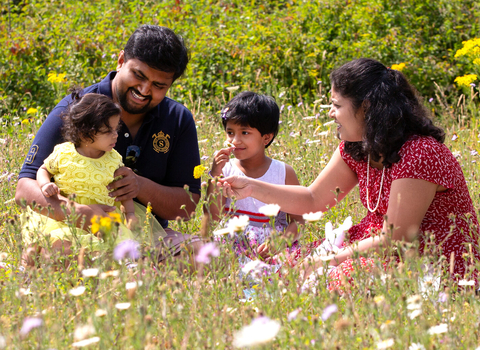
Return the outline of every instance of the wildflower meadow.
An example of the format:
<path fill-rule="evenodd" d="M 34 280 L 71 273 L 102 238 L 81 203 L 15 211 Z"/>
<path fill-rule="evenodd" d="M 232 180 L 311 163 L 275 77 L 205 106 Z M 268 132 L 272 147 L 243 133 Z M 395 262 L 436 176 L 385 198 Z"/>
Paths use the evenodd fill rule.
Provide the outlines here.
<path fill-rule="evenodd" d="M 330 100 L 328 74 L 333 68 L 350 59 L 366 56 L 378 59 L 390 67 L 402 71 L 418 89 L 435 123 L 446 129 L 446 144 L 461 164 L 475 208 L 480 216 L 480 5 L 471 0 L 345 1 L 229 1 L 109 1 L 87 2 L 7 1 L 0 6 L 0 349 L 223 349 L 246 348 L 281 349 L 480 349 L 480 296 L 470 275 L 455 283 L 441 267 L 447 264 L 435 245 L 427 242 L 424 256 L 416 254 L 417 242 L 396 244 L 394 250 L 400 261 L 392 260 L 388 269 L 380 264 L 370 271 L 355 271 L 356 284 L 344 293 L 328 291 L 325 276 L 318 276 L 313 288 L 305 284 L 298 270 L 279 267 L 278 271 L 260 261 L 239 262 L 228 239 L 230 232 L 240 230 L 246 224 L 240 219 L 228 226 L 214 222 L 202 211 L 207 204 L 206 185 L 214 151 L 223 147 L 225 137 L 219 114 L 226 102 L 238 92 L 249 89 L 273 96 L 281 109 L 280 131 L 267 154 L 293 166 L 302 185 L 309 185 L 325 166 L 338 145 L 335 127 L 328 116 Z M 196 257 L 183 252 L 184 259 L 157 264 L 150 247 L 150 207 L 141 226 L 143 240 L 113 244 L 119 218 L 114 215 L 92 221 L 92 230 L 106 238 L 105 250 L 93 255 L 87 250 L 75 249 L 69 258 L 50 257 L 35 268 L 24 270 L 19 263 L 23 249 L 19 225 L 22 211 L 14 199 L 17 176 L 36 132 L 50 111 L 72 85 L 88 86 L 115 68 L 117 55 L 134 29 L 143 22 L 168 26 L 186 38 L 191 60 L 185 76 L 176 81 L 168 95 L 186 105 L 194 116 L 202 162 L 194 174 L 202 179 L 202 198 L 190 220 L 170 221 L 170 225 L 179 231 L 202 236 L 208 242 Z M 366 214 L 356 190 L 324 214 L 310 213 L 300 228 L 302 243 L 310 242 L 356 223 Z M 273 238 L 273 246 L 279 249 L 285 243 Z M 271 205 L 265 209 L 266 215 L 278 209 Z"/>

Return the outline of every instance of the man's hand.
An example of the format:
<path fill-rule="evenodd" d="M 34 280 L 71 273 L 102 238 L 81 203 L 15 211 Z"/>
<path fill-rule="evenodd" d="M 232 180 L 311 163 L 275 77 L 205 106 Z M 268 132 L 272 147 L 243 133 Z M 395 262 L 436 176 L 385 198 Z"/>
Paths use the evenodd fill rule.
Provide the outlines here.
<path fill-rule="evenodd" d="M 113 191 L 109 193 L 110 197 L 115 197 L 115 201 L 124 201 L 133 199 L 137 197 L 140 190 L 140 182 L 138 178 L 138 175 L 133 172 L 133 170 L 127 167 L 121 167 L 114 172 L 114 177 L 118 177 L 122 176 L 122 178 L 118 180 L 114 181 L 107 186 L 108 189 Z"/>

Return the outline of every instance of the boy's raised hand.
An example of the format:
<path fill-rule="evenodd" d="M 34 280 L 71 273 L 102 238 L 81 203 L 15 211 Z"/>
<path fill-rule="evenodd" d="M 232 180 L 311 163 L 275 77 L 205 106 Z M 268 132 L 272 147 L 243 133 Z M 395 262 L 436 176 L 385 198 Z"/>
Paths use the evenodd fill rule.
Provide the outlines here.
<path fill-rule="evenodd" d="M 225 165 L 229 160 L 234 147 L 227 147 L 229 148 L 224 148 L 214 153 L 214 157 L 211 170 L 210 173 L 211 176 L 216 177 L 220 176 L 222 174 L 222 170 Z"/>

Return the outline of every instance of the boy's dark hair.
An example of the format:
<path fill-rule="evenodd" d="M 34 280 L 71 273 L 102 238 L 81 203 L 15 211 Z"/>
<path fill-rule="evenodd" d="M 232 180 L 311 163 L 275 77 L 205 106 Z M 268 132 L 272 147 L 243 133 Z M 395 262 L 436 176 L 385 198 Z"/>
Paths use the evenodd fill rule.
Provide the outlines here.
<path fill-rule="evenodd" d="M 110 118 L 121 114 L 121 109 L 119 105 L 115 103 L 112 99 L 104 95 L 92 93 L 88 93 L 80 97 L 80 90 L 76 90 L 71 93 L 73 101 L 70 105 L 67 111 L 62 117 L 64 124 L 62 128 L 62 134 L 65 141 L 72 142 L 76 147 L 80 146 L 82 141 L 87 140 L 94 142 L 95 135 L 99 133 L 108 133 L 113 131 L 108 122 Z"/>
<path fill-rule="evenodd" d="M 377 60 L 363 58 L 350 61 L 331 73 L 330 78 L 333 89 L 342 96 L 350 100 L 355 111 L 363 107 L 365 114 L 365 122 L 363 138 L 362 142 L 345 142 L 345 151 L 358 161 L 366 160 L 368 153 L 376 162 L 383 156 L 383 164 L 387 167 L 400 160 L 399 150 L 411 135 L 431 136 L 443 144 L 446 135 L 442 129 L 434 125 L 414 88 L 400 71 L 389 69 Z"/>
<path fill-rule="evenodd" d="M 131 59 L 137 59 L 145 63 L 152 68 L 165 72 L 174 73 L 174 81 L 184 73 L 189 59 L 187 50 L 181 37 L 177 35 L 169 28 L 152 25 L 142 25 L 131 35 L 124 49 L 125 62 Z"/>
<path fill-rule="evenodd" d="M 254 93 L 254 92 L 247 91 L 239 94 L 229 101 L 222 112 L 222 123 L 225 130 L 226 128 L 227 122 L 231 121 L 242 126 L 248 126 L 256 129 L 263 135 L 273 133 L 273 139 L 264 147 L 266 148 L 272 143 L 278 133 L 279 125 L 279 114 L 280 114 L 278 106 L 272 97 L 267 96 Z"/>

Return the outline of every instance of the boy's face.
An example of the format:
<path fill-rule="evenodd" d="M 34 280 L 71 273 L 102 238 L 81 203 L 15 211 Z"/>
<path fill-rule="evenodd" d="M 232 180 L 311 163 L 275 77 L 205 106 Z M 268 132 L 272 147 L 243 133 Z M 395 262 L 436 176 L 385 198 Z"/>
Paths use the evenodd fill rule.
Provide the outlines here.
<path fill-rule="evenodd" d="M 152 68 L 145 63 L 137 59 L 132 58 L 125 62 L 123 50 L 119 56 L 117 68 L 117 73 L 112 83 L 112 87 L 113 99 L 120 104 L 123 110 L 130 114 L 144 114 L 158 105 L 164 98 L 173 82 L 174 73 L 168 73 Z"/>
<path fill-rule="evenodd" d="M 240 125 L 228 120 L 225 130 L 228 142 L 234 145 L 233 153 L 236 158 L 240 160 L 244 160 L 252 158 L 256 156 L 264 156 L 265 147 L 273 137 L 273 134 L 266 134 L 262 136 L 258 129 Z"/>

